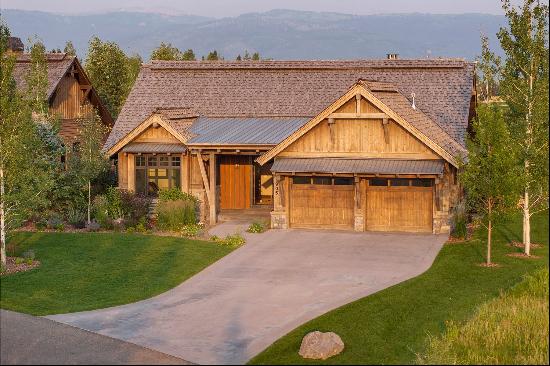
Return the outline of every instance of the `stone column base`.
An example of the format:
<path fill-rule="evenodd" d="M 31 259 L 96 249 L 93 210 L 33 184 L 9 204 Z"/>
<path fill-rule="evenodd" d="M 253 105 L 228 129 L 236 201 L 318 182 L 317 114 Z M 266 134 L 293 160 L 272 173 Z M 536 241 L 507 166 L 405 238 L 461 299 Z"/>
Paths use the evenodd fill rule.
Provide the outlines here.
<path fill-rule="evenodd" d="M 271 211 L 271 228 L 274 229 L 288 229 L 288 222 L 286 212 L 282 211 Z"/>

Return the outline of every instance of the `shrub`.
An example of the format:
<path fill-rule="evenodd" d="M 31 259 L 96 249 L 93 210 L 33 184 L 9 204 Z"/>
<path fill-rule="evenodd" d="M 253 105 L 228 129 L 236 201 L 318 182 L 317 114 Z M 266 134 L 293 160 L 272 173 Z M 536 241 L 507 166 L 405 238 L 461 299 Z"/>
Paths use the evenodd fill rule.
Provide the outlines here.
<path fill-rule="evenodd" d="M 182 226 L 196 223 L 195 208 L 195 203 L 188 200 L 178 200 L 176 201 L 160 201 L 157 207 L 157 222 L 160 229 L 173 231 L 177 231 L 181 230 Z"/>
<path fill-rule="evenodd" d="M 125 190 L 120 190 L 111 186 L 104 195 L 96 196 L 94 200 L 94 217 L 101 226 L 108 229 L 123 229 L 126 227 L 135 225 L 147 215 L 151 199 Z"/>
<path fill-rule="evenodd" d="M 46 224 L 48 229 L 52 229 L 60 231 L 64 230 L 64 224 L 62 219 L 58 214 L 52 213 L 48 219 Z"/>
<path fill-rule="evenodd" d="M 184 192 L 183 192 L 178 188 L 172 188 L 170 189 L 160 190 L 158 194 L 159 201 L 175 201 L 182 200 L 191 201 L 195 203 L 196 204 L 198 203 L 198 199 L 194 196 L 188 193 Z"/>
<path fill-rule="evenodd" d="M 456 238 L 466 239 L 467 235 L 467 215 L 464 203 L 460 203 L 455 207 L 452 221 L 451 226 L 452 224 L 452 236 Z"/>
<path fill-rule="evenodd" d="M 26 251 L 22 254 L 22 257 L 26 259 L 30 259 L 31 261 L 35 259 L 35 252 L 31 249 L 30 249 Z"/>
<path fill-rule="evenodd" d="M 224 238 L 223 239 L 217 236 L 211 236 L 210 240 L 215 242 L 221 245 L 233 247 L 238 247 L 242 245 L 246 242 L 243 236 L 239 233 L 236 233 L 232 235 L 228 235 Z"/>
<path fill-rule="evenodd" d="M 267 228 L 267 224 L 264 222 L 253 222 L 249 227 L 247 230 L 247 232 L 252 233 L 260 233 L 264 232 Z"/>
<path fill-rule="evenodd" d="M 183 225 L 181 229 L 181 234 L 184 236 L 191 237 L 195 237 L 200 235 L 203 229 L 204 225 L 198 224 L 186 224 L 188 225 Z"/>
<path fill-rule="evenodd" d="M 79 209 L 74 207 L 72 207 L 67 210 L 66 214 L 66 218 L 67 222 L 77 228 L 84 228 L 86 224 L 87 217 L 86 213 Z"/>
<path fill-rule="evenodd" d="M 24 258 L 19 257 L 15 259 L 15 264 L 18 265 L 22 264 L 24 262 Z"/>
<path fill-rule="evenodd" d="M 99 195 L 94 198 L 93 205 L 93 215 L 99 226 L 109 229 L 112 228 L 112 220 L 109 215 L 109 204 L 106 195 Z"/>

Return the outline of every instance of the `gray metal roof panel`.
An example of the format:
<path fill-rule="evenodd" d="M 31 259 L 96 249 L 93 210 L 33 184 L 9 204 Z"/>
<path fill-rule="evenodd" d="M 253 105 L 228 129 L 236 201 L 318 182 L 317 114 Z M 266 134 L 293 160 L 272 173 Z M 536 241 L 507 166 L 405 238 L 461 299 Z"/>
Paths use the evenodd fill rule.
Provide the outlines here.
<path fill-rule="evenodd" d="M 124 152 L 135 153 L 184 153 L 187 149 L 184 144 L 168 143 L 149 143 L 145 142 L 139 143 L 129 143 L 120 151 Z"/>
<path fill-rule="evenodd" d="M 230 118 L 218 118 L 200 117 L 192 126 L 188 131 L 196 135 L 187 142 L 191 144 L 243 144 L 266 145 L 275 145 L 279 143 L 304 124 L 309 120 L 309 118 L 299 117 L 266 117 L 244 118 L 240 117 Z"/>
<path fill-rule="evenodd" d="M 279 158 L 274 161 L 271 170 L 272 172 L 325 173 L 344 173 L 367 174 L 442 174 L 444 167 L 444 160 L 413 160 L 391 159 L 355 159 L 333 158 Z"/>

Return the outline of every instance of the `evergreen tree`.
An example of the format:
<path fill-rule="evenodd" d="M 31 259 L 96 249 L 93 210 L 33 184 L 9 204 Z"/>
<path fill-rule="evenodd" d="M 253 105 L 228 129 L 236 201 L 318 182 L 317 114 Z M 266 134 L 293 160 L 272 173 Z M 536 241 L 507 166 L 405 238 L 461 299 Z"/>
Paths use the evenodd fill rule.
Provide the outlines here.
<path fill-rule="evenodd" d="M 208 54 L 206 58 L 206 60 L 211 61 L 215 61 L 220 60 L 220 58 L 216 50 L 214 50 Z"/>
<path fill-rule="evenodd" d="M 67 41 L 65 46 L 63 52 L 70 56 L 76 56 L 76 49 L 75 49 L 73 44 L 71 41 Z"/>
<path fill-rule="evenodd" d="M 460 180 L 464 187 L 466 194 L 466 201 L 469 208 L 478 214 L 481 222 L 487 229 L 487 251 L 486 264 L 491 265 L 491 256 L 492 234 L 494 226 L 496 220 L 513 207 L 518 193 L 518 171 L 510 135 L 505 122 L 502 109 L 494 104 L 485 104 L 478 107 L 476 119 L 473 124 L 473 137 L 467 140 L 468 156 L 468 162 L 461 167 Z"/>
<path fill-rule="evenodd" d="M 196 59 L 196 57 L 192 49 L 187 49 L 182 55 L 181 60 L 186 61 L 195 61 Z"/>
<path fill-rule="evenodd" d="M 241 61 L 242 59 L 242 58 L 240 54 L 236 57 L 236 61 Z"/>
<path fill-rule="evenodd" d="M 258 52 L 255 52 L 252 56 L 252 60 L 254 61 L 258 61 L 260 60 L 260 56 Z"/>
<path fill-rule="evenodd" d="M 251 60 L 251 57 L 247 50 L 246 49 L 243 57 L 243 60 L 247 61 Z"/>
<path fill-rule="evenodd" d="M 539 210 L 548 210 L 548 138 L 549 134 L 548 93 L 548 61 L 548 7 L 536 0 L 525 0 L 522 6 L 518 8 L 512 6 L 509 0 L 503 0 L 503 6 L 509 26 L 500 29 L 498 37 L 505 56 L 505 60 L 501 73 L 500 92 L 509 109 L 507 120 L 512 137 L 511 144 L 520 148 L 518 159 L 522 168 L 520 174 L 523 186 L 522 198 L 519 205 L 523 213 L 523 240 L 526 255 L 530 255 L 530 217 Z"/>

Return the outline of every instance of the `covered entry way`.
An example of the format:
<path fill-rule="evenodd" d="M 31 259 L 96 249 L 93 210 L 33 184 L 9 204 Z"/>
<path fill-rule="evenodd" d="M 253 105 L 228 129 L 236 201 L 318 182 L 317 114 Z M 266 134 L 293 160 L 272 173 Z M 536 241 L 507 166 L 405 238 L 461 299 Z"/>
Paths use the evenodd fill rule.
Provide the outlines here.
<path fill-rule="evenodd" d="M 353 229 L 354 223 L 354 191 L 353 178 L 312 177 L 308 176 L 297 176 L 292 178 L 291 182 L 290 199 L 290 227 L 297 227 L 330 228 L 345 229 Z"/>

